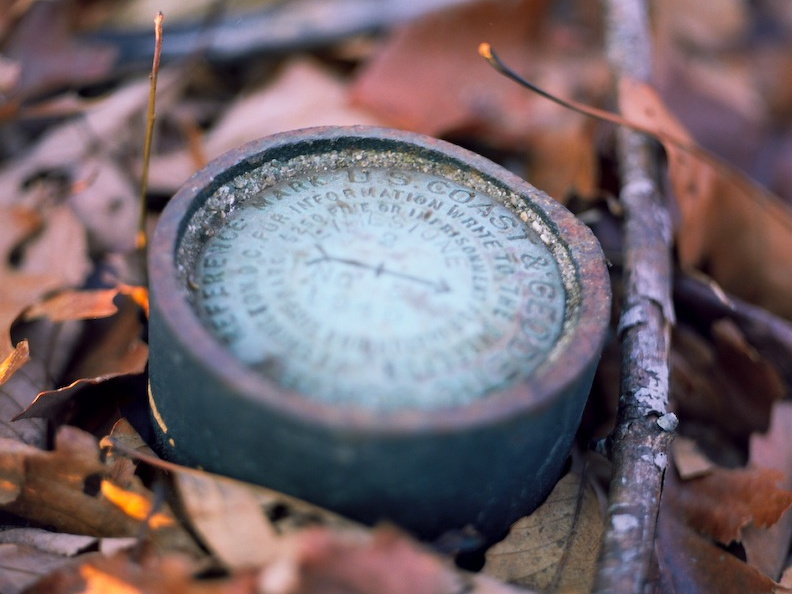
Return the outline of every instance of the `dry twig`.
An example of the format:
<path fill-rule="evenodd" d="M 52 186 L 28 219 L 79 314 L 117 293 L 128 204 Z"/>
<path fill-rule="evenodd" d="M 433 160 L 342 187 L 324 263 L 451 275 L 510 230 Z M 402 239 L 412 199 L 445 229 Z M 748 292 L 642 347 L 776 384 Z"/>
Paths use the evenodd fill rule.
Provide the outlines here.
<path fill-rule="evenodd" d="M 148 183 L 148 177 L 153 135 L 153 130 L 156 117 L 155 105 L 157 84 L 162 44 L 162 29 L 163 15 L 160 11 L 154 19 L 155 47 L 150 78 L 150 88 L 147 115 L 140 189 L 140 207 L 137 233 L 136 238 L 136 248 L 143 250 L 147 244 L 146 231 L 145 226 L 147 211 L 146 195 Z"/>
<path fill-rule="evenodd" d="M 622 373 L 617 424 L 613 433 L 613 474 L 595 593 L 642 593 L 651 568 L 656 524 L 667 459 L 667 451 L 677 419 L 666 413 L 668 394 L 670 329 L 674 316 L 671 295 L 671 234 L 669 216 L 661 202 L 655 177 L 652 140 L 643 135 L 621 127 L 618 132 L 618 147 L 623 182 L 621 197 L 625 212 L 625 283 L 619 331 L 622 344 Z M 609 58 L 618 74 L 640 80 L 647 80 L 650 68 L 650 41 L 645 2 L 641 0 L 605 0 L 608 15 L 607 38 Z"/>

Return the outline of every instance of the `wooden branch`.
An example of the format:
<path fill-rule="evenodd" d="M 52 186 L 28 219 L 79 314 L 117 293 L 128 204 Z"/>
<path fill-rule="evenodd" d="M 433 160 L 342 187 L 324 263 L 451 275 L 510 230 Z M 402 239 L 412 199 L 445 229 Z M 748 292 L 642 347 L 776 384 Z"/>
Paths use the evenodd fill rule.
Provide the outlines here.
<path fill-rule="evenodd" d="M 654 168 L 654 144 L 647 136 L 622 128 L 618 132 L 618 149 L 623 183 L 620 197 L 625 211 L 624 246 L 624 295 L 619 325 L 622 359 L 621 391 L 616 426 L 612 434 L 613 473 L 606 522 L 594 593 L 642 593 L 653 562 L 654 539 L 668 449 L 676 424 L 676 416 L 667 413 L 669 369 L 668 359 L 670 331 L 674 316 L 671 295 L 671 235 L 670 220 L 659 195 Z M 605 0 L 607 15 L 607 42 L 609 58 L 617 74 L 647 81 L 652 63 L 645 0 Z"/>

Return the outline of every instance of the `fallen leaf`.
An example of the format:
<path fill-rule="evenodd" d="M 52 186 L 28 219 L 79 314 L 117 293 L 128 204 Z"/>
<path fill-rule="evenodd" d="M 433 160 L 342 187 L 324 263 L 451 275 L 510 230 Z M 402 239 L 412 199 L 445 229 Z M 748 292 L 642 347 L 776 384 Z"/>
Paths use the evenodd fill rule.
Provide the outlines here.
<path fill-rule="evenodd" d="M 377 594 L 417 593 L 446 594 L 450 583 L 472 594 L 530 594 L 527 590 L 516 589 L 485 576 L 473 576 L 454 569 L 450 564 L 398 530 L 387 526 L 376 528 L 373 532 L 325 510 L 268 489 L 195 470 L 157 459 L 138 449 L 136 440 L 127 435 L 122 440 L 104 440 L 104 444 L 114 449 L 113 455 L 125 454 L 169 473 L 174 479 L 184 513 L 207 547 L 237 575 L 246 568 L 260 566 L 257 594 L 285 594 L 303 592 L 337 594 L 353 592 Z"/>
<path fill-rule="evenodd" d="M 33 233 L 44 230 L 44 234 L 53 237 L 48 231 L 50 219 L 19 206 L 0 207 L 0 283 L 4 288 L 0 293 L 0 437 L 14 439 L 31 445 L 42 446 L 46 438 L 46 426 L 36 419 L 12 423 L 11 419 L 28 406 L 36 393 L 51 386 L 51 378 L 60 373 L 70 354 L 68 348 L 76 339 L 75 333 L 68 329 L 53 335 L 51 325 L 37 324 L 26 329 L 26 338 L 14 345 L 11 339 L 11 327 L 23 311 L 53 289 L 63 286 L 66 281 L 61 266 L 65 263 L 45 253 L 41 260 L 36 260 L 35 254 L 25 249 L 33 239 Z M 11 263 L 11 253 L 17 250 L 22 261 Z M 32 344 L 45 347 L 37 351 L 31 348 Z M 58 246 L 48 248 L 59 254 Z M 42 261 L 50 262 L 51 267 L 42 265 Z"/>
<path fill-rule="evenodd" d="M 144 519 L 140 513 L 132 513 L 129 505 L 135 504 L 137 510 L 142 509 L 140 501 L 148 502 L 148 510 L 152 509 L 154 495 L 135 480 L 126 485 L 115 485 L 111 496 L 104 495 L 101 486 L 111 471 L 100 459 L 96 440 L 90 435 L 72 427 L 64 426 L 56 435 L 55 450 L 50 452 L 27 446 L 13 440 L 0 439 L 0 507 L 4 510 L 63 532 L 99 537 L 139 536 Z M 163 506 L 157 512 L 168 519 L 156 527 L 151 526 L 152 539 L 184 551 L 196 550 L 189 538 L 176 523 L 167 507 Z"/>
<path fill-rule="evenodd" d="M 156 455 L 149 445 L 140 435 L 126 418 L 121 418 L 113 426 L 109 434 L 100 440 L 99 445 L 105 452 L 106 458 L 109 461 L 116 453 L 113 448 L 115 446 L 126 451 L 156 458 Z"/>
<path fill-rule="evenodd" d="M 753 57 L 752 64 L 755 69 L 757 91 L 766 102 L 767 108 L 775 121 L 781 121 L 789 117 L 792 100 L 792 82 L 777 73 L 789 71 L 792 66 L 792 47 L 790 38 L 782 39 L 777 43 L 758 48 Z M 788 196 L 789 187 L 786 191 Z"/>
<path fill-rule="evenodd" d="M 366 531 L 361 525 L 329 511 L 299 499 L 264 487 L 243 482 L 161 460 L 149 450 L 128 423 L 121 421 L 114 428 L 113 433 L 101 442 L 102 446 L 109 449 L 112 456 L 127 456 L 132 459 L 166 471 L 174 478 L 177 489 L 185 499 L 183 506 L 188 520 L 195 525 L 198 532 L 205 531 L 209 548 L 215 547 L 231 550 L 235 545 L 219 542 L 214 545 L 210 542 L 215 538 L 215 534 L 222 530 L 222 525 L 230 523 L 236 511 L 228 508 L 227 503 L 213 496 L 227 490 L 231 497 L 242 500 L 243 514 L 254 514 L 251 498 L 256 502 L 256 519 L 248 518 L 252 524 L 259 525 L 260 519 L 265 517 L 268 527 L 259 530 L 253 537 L 259 540 L 262 547 L 274 532 L 280 537 L 315 526 L 324 526 L 340 533 Z M 209 493 L 215 506 L 208 506 L 203 500 L 205 493 Z M 227 535 L 217 534 L 217 538 L 222 539 Z"/>
<path fill-rule="evenodd" d="M 113 364 L 115 369 L 111 372 L 89 378 L 76 380 L 67 386 L 52 390 L 45 390 L 38 393 L 32 403 L 12 419 L 17 420 L 40 418 L 54 419 L 58 418 L 64 407 L 68 403 L 80 392 L 87 387 L 100 384 L 119 377 L 142 374 L 145 370 L 148 359 L 148 345 L 141 340 L 136 339 L 120 359 L 108 360 L 107 364 Z"/>
<path fill-rule="evenodd" d="M 4 384 L 0 386 L 0 437 L 19 440 L 20 442 L 42 448 L 51 441 L 51 428 L 41 419 L 13 420 L 20 412 L 24 411 L 39 392 L 52 388 L 53 378 L 62 374 L 72 355 L 73 350 L 80 338 L 80 330 L 79 323 L 74 322 L 56 325 L 44 320 L 21 325 L 18 331 L 28 338 L 21 342 L 29 345 L 30 355 L 29 360 Z"/>
<path fill-rule="evenodd" d="M 127 516 L 145 523 L 154 530 L 161 528 L 175 525 L 175 519 L 168 513 L 156 511 L 154 500 L 148 493 L 144 494 L 124 489 L 108 480 L 101 480 L 100 493 L 109 501 L 124 511 Z"/>
<path fill-rule="evenodd" d="M 663 34 L 673 37 L 676 43 L 685 47 L 694 46 L 700 48 L 710 48 L 738 42 L 750 25 L 749 8 L 742 0 L 714 0 L 710 2 L 692 5 L 682 0 L 668 0 L 659 4 L 652 14 L 658 21 L 657 27 L 663 29 Z"/>
<path fill-rule="evenodd" d="M 355 103 L 373 111 L 394 126 L 434 136 L 473 135 L 489 146 L 528 153 L 529 173 L 526 177 L 535 185 L 561 201 L 572 189 L 587 197 L 595 191 L 597 176 L 592 138 L 593 128 L 585 118 L 528 93 L 494 72 L 477 57 L 476 49 L 483 40 L 495 43 L 515 62 L 515 67 L 546 88 L 563 95 L 585 97 L 594 102 L 608 91 L 610 84 L 609 72 L 595 41 L 586 36 L 586 27 L 566 31 L 569 25 L 554 22 L 548 12 L 551 3 L 545 0 L 493 1 L 476 2 L 421 18 L 394 32 L 379 53 L 367 62 L 354 83 L 351 96 Z"/>
<path fill-rule="evenodd" d="M 130 548 L 139 542 L 137 538 L 98 538 L 89 536 L 50 531 L 45 529 L 28 527 L 22 528 L 9 527 L 0 531 L 0 544 L 8 544 L 33 548 L 36 552 L 66 557 L 74 557 L 96 549 L 106 555 Z M 0 587 L 0 592 L 6 592 Z"/>
<path fill-rule="evenodd" d="M 394 528 L 378 527 L 369 535 L 364 533 L 344 534 L 335 533 L 324 528 L 312 528 L 294 534 L 284 542 L 280 556 L 262 571 L 259 582 L 262 594 L 296 594 L 300 592 L 320 592 L 324 594 L 358 593 L 397 594 L 441 594 L 461 591 L 472 592 L 471 588 L 465 588 L 466 580 L 439 557 L 428 553 L 422 546 Z"/>
<path fill-rule="evenodd" d="M 583 477 L 576 473 L 569 473 L 559 481 L 545 502 L 530 515 L 519 520 L 512 526 L 506 538 L 493 546 L 487 551 L 484 572 L 505 581 L 545 592 L 589 592 L 593 586 L 600 540 L 602 536 L 603 524 L 596 495 Z"/>
<path fill-rule="evenodd" d="M 759 358 L 773 367 L 786 385 L 785 398 L 792 396 L 792 366 L 787 365 L 792 358 L 792 322 L 778 316 L 764 309 L 728 295 L 709 277 L 699 274 L 694 276 L 688 275 L 677 275 L 674 280 L 674 298 L 678 310 L 689 312 L 690 318 L 698 324 L 710 324 L 718 319 L 727 318 L 737 324 L 748 342 L 757 353 Z"/>
<path fill-rule="evenodd" d="M 64 426 L 58 434 L 55 451 L 47 452 L 24 446 L 11 440 L 0 440 L 0 460 L 3 460 L 2 503 L 5 510 L 70 533 L 98 536 L 130 536 L 137 533 L 139 522 L 129 517 L 105 500 L 86 493 L 85 482 L 88 477 L 104 475 L 106 469 L 99 459 L 99 452 L 93 437 L 73 428 Z"/>
<path fill-rule="evenodd" d="M 700 535 L 677 517 L 675 508 L 666 504 L 664 495 L 657 526 L 656 549 L 660 572 L 660 586 L 657 590 L 662 594 L 696 593 L 777 594 L 789 591 L 733 555 L 728 553 L 704 536 Z"/>
<path fill-rule="evenodd" d="M 19 2 L 16 0 L 0 0 L 0 37 L 6 37 L 10 28 L 11 28 L 16 21 L 29 7 L 30 2 Z"/>
<path fill-rule="evenodd" d="M 157 555 L 148 554 L 139 562 L 127 553 L 123 552 L 106 558 L 96 555 L 79 564 L 72 564 L 49 574 L 27 590 L 25 594 L 73 594 L 77 592 L 84 594 L 256 594 L 255 575 L 250 572 L 241 572 L 229 577 L 201 579 L 193 575 L 201 568 L 188 558 L 177 554 Z"/>
<path fill-rule="evenodd" d="M 756 153 L 767 144 L 766 127 L 772 124 L 767 120 L 771 89 L 759 83 L 760 71 L 757 67 L 756 56 L 760 49 L 748 41 L 757 12 L 742 0 L 716 0 L 710 3 L 692 5 L 681 11 L 677 0 L 658 5 L 652 16 L 654 39 L 652 81 L 672 112 L 677 115 L 700 145 L 712 150 L 733 165 L 754 176 L 764 174 L 757 165 Z M 778 74 L 784 70 L 773 70 L 766 73 L 769 78 L 786 78 Z M 758 46 L 773 46 L 772 42 Z"/>
<path fill-rule="evenodd" d="M 488 69 L 475 55 L 478 44 L 488 38 L 494 38 L 509 54 L 528 55 L 535 50 L 549 2 L 542 0 L 522 0 L 518 2 L 478 2 L 423 17 L 395 31 L 381 51 L 368 62 L 352 88 L 354 102 L 375 110 L 397 126 L 432 135 L 470 127 L 472 117 L 509 118 L 518 115 L 526 120 L 525 109 L 533 103 L 532 98 L 522 91 L 515 93 L 513 85 Z"/>
<path fill-rule="evenodd" d="M 29 345 L 27 340 L 22 340 L 14 346 L 10 352 L 6 351 L 5 358 L 0 363 L 0 385 L 5 383 L 24 365 L 28 362 L 30 358 Z"/>
<path fill-rule="evenodd" d="M 784 396 L 786 388 L 774 366 L 764 360 L 748 342 L 734 323 L 726 318 L 711 324 L 712 337 L 708 339 L 684 324 L 678 324 L 674 331 L 672 358 L 672 393 L 681 418 L 716 426 L 718 430 L 737 440 L 745 440 L 754 432 L 767 430 L 773 404 Z"/>
<path fill-rule="evenodd" d="M 0 543 L 21 545 L 33 547 L 39 551 L 64 556 L 75 556 L 98 544 L 98 539 L 90 536 L 54 532 L 38 528 L 8 528 L 0 532 Z"/>
<path fill-rule="evenodd" d="M 95 338 L 85 354 L 75 366 L 72 376 L 81 379 L 102 376 L 108 374 L 129 372 L 141 364 L 143 353 L 146 348 L 141 339 L 143 331 L 143 321 L 141 317 L 141 309 L 148 303 L 140 303 L 134 289 L 121 287 L 119 291 L 123 296 L 115 301 L 119 309 L 115 316 L 95 322 L 102 327 L 95 329 Z"/>
<path fill-rule="evenodd" d="M 128 168 L 123 166 L 112 154 L 87 154 L 75 164 L 72 170 L 72 183 L 68 203 L 87 231 L 91 253 L 102 253 L 109 252 L 126 253 L 133 249 L 140 207 L 137 189 Z"/>
<path fill-rule="evenodd" d="M 792 448 L 789 442 L 789 437 L 792 433 L 792 403 L 782 401 L 774 407 L 770 429 L 765 435 L 755 434 L 750 439 L 750 462 L 751 466 L 775 470 L 783 475 L 779 485 L 784 489 L 792 492 Z M 747 562 L 773 579 L 778 579 L 786 561 L 792 530 L 792 514 L 786 512 L 776 524 L 765 529 L 749 526 L 744 529 L 742 543 L 746 553 Z"/>
<path fill-rule="evenodd" d="M 45 224 L 39 233 L 25 247 L 20 270 L 28 274 L 56 276 L 60 286 L 81 286 L 92 269 L 85 227 L 67 204 L 59 204 L 47 212 Z"/>
<path fill-rule="evenodd" d="M 18 61 L 2 56 L 0 56 L 0 93 L 7 96 L 9 93 L 18 83 L 21 71 L 21 66 Z"/>
<path fill-rule="evenodd" d="M 792 275 L 785 274 L 792 266 L 792 211 L 777 198 L 735 170 L 719 162 L 695 144 L 683 126 L 670 114 L 657 94 L 650 86 L 624 79 L 619 90 L 621 112 L 627 120 L 654 132 L 668 154 L 669 174 L 680 214 L 679 228 L 676 235 L 679 258 L 683 266 L 700 268 L 714 278 L 725 290 L 788 318 L 792 318 Z"/>
<path fill-rule="evenodd" d="M 62 322 L 71 320 L 90 319 L 113 316 L 118 310 L 113 301 L 118 293 L 118 289 L 104 289 L 102 290 L 69 290 L 61 291 L 45 299 L 34 304 L 25 311 L 25 319 L 30 320 L 45 316 L 53 322 Z"/>
<path fill-rule="evenodd" d="M 41 418 L 60 420 L 69 403 L 85 388 L 103 383 L 120 377 L 143 374 L 148 360 L 148 346 L 141 338 L 141 323 L 138 304 L 134 300 L 134 294 L 139 293 L 135 287 L 125 285 L 118 288 L 101 291 L 63 293 L 64 297 L 54 303 L 55 308 L 67 301 L 65 308 L 57 314 L 68 316 L 88 314 L 107 313 L 113 304 L 112 298 L 120 294 L 133 294 L 132 298 L 126 297 L 119 300 L 120 310 L 112 317 L 107 319 L 108 327 L 104 333 L 95 330 L 92 345 L 75 366 L 74 373 L 86 375 L 61 388 L 39 391 L 32 402 L 14 417 L 15 420 Z M 45 304 L 41 307 L 46 311 L 54 309 Z M 34 313 L 41 310 L 33 308 Z"/>
<path fill-rule="evenodd" d="M 138 286 L 119 283 L 116 288 L 122 294 L 130 297 L 135 304 L 143 311 L 146 318 L 149 318 L 149 304 L 148 289 L 142 286 Z"/>
<path fill-rule="evenodd" d="M 751 475 L 749 470 L 726 471 L 722 469 L 707 477 L 682 482 L 675 471 L 673 461 L 667 473 L 657 526 L 655 545 L 659 566 L 659 582 L 655 590 L 659 594 L 677 594 L 683 592 L 727 592 L 761 594 L 779 594 L 791 591 L 772 580 L 755 568 L 725 550 L 706 535 L 701 533 L 701 527 L 696 525 L 702 515 L 711 514 L 704 499 L 700 499 L 695 510 L 690 507 L 690 492 L 683 491 L 692 485 L 700 485 L 716 475 L 727 476 L 724 480 L 717 478 L 708 485 L 710 507 L 719 509 L 712 515 L 728 515 L 735 499 L 744 499 L 760 500 L 763 495 L 749 494 L 751 482 L 755 486 L 764 481 L 746 481 L 741 485 L 740 473 Z M 735 487 L 741 492 L 735 495 L 728 490 Z M 739 509 L 743 509 L 743 501 L 737 504 Z M 717 488 L 724 489 L 718 497 Z M 732 516 L 741 514 L 737 510 Z"/>
<path fill-rule="evenodd" d="M 713 462 L 703 453 L 694 440 L 681 436 L 676 436 L 671 445 L 674 461 L 680 477 L 684 480 L 705 476 L 718 467 L 714 462 Z"/>
<path fill-rule="evenodd" d="M 15 369 L 26 361 L 26 354 L 21 346 L 18 352 L 10 339 L 10 327 L 24 309 L 40 297 L 60 284 L 59 276 L 52 274 L 41 274 L 21 272 L 9 263 L 11 252 L 40 227 L 41 222 L 40 217 L 31 211 L 18 207 L 0 208 L 0 282 L 5 288 L 0 294 L 0 370 L 4 371 L 0 377 L 0 385 L 8 380 Z"/>
<path fill-rule="evenodd" d="M 207 547 L 227 568 L 234 570 L 263 566 L 275 557 L 277 550 L 277 535 L 270 522 L 265 518 L 264 513 L 252 489 L 243 483 L 204 473 L 193 473 L 179 472 L 174 477 L 184 511 L 192 527 Z"/>
<path fill-rule="evenodd" d="M 664 490 L 664 497 L 673 503 L 679 517 L 697 531 L 725 545 L 742 540 L 743 529 L 749 525 L 761 528 L 766 528 L 775 524 L 792 504 L 792 492 L 781 489 L 776 486 L 784 475 L 774 470 L 753 468 L 739 469 L 729 469 L 717 468 L 705 476 L 684 481 L 670 482 L 673 486 Z"/>
<path fill-rule="evenodd" d="M 52 573 L 58 569 L 73 564 L 74 560 L 59 554 L 40 550 L 29 545 L 5 543 L 0 543 L 0 591 L 4 594 L 19 594 L 39 580 Z"/>
<path fill-rule="evenodd" d="M 254 90 L 239 99 L 227 109 L 218 123 L 210 130 L 201 146 L 201 152 L 205 159 L 210 160 L 247 142 L 276 133 L 305 127 L 336 125 L 382 125 L 382 120 L 360 108 L 353 107 L 348 104 L 345 85 L 325 68 L 313 61 L 303 58 L 292 60 L 286 63 L 277 77 L 262 88 Z M 149 173 L 149 187 L 159 192 L 172 193 L 198 168 L 188 148 L 172 154 L 156 155 L 152 158 Z"/>
<path fill-rule="evenodd" d="M 140 77 L 124 85 L 102 99 L 96 100 L 78 116 L 48 130 L 29 151 L 4 164 L 0 171 L 0 205 L 10 205 L 29 202 L 38 205 L 41 201 L 39 195 L 48 183 L 53 186 L 48 192 L 56 194 L 48 198 L 72 201 L 73 190 L 83 191 L 90 187 L 90 180 L 105 174 L 100 171 L 104 161 L 95 159 L 96 155 L 127 155 L 132 147 L 142 144 L 142 137 L 134 120 L 143 114 L 147 104 L 150 84 L 147 77 Z M 162 68 L 158 80 L 158 105 L 162 110 L 179 89 L 181 74 L 177 70 Z M 118 197 L 117 190 L 104 196 L 104 204 L 89 199 L 89 210 L 96 207 L 100 212 L 113 209 Z M 75 198 L 74 213 L 82 213 L 80 198 Z M 106 185 L 110 189 L 119 189 L 115 181 Z M 106 234 L 112 231 L 105 229 L 100 232 Z M 71 188 L 75 183 L 82 188 Z M 124 194 L 122 201 L 129 200 Z M 129 206 L 124 202 L 122 209 Z"/>
<path fill-rule="evenodd" d="M 26 590 L 27 594 L 70 594 L 74 592 L 121 592 L 157 594 L 294 594 L 310 592 L 316 594 L 444 594 L 463 591 L 471 594 L 532 594 L 527 590 L 515 588 L 484 576 L 464 573 L 400 532 L 390 527 L 379 527 L 371 533 L 339 533 L 326 528 L 316 527 L 289 535 L 278 549 L 276 558 L 260 571 L 238 570 L 227 577 L 205 578 L 195 577 L 201 566 L 183 556 L 171 553 L 153 555 L 145 548 L 142 557 L 122 553 L 106 558 L 93 555 L 80 564 L 73 564 L 51 573 Z"/>
<path fill-rule="evenodd" d="M 16 97 L 25 97 L 64 85 L 93 82 L 109 75 L 111 66 L 115 59 L 116 51 L 113 47 L 77 41 L 69 28 L 70 14 L 75 7 L 67 3 L 61 4 L 39 3 L 35 2 L 21 17 L 4 44 L 4 52 L 7 56 L 18 60 L 21 66 L 21 73 L 13 92 Z M 42 35 L 46 35 L 47 43 L 41 43 Z"/>

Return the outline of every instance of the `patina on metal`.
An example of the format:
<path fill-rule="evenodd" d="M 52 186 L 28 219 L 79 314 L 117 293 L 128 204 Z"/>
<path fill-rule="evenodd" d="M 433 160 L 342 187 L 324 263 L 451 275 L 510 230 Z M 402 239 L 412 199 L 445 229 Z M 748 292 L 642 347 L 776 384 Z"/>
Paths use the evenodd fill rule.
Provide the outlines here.
<path fill-rule="evenodd" d="M 150 339 L 150 386 L 153 413 L 164 453 L 176 460 L 272 487 L 368 522 L 388 518 L 427 538 L 470 524 L 492 538 L 545 499 L 561 471 L 582 412 L 608 324 L 610 296 L 603 255 L 591 232 L 561 205 L 492 162 L 454 145 L 419 135 L 378 128 L 315 128 L 265 138 L 224 155 L 189 180 L 166 208 L 150 246 L 151 308 Z"/>

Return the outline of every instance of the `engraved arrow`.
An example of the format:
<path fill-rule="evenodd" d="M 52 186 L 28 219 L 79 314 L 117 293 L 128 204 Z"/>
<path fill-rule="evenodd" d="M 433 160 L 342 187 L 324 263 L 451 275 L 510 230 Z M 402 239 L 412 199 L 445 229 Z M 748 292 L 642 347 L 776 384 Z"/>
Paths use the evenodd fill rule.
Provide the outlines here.
<path fill-rule="evenodd" d="M 397 277 L 434 288 L 437 293 L 442 293 L 449 292 L 451 289 L 447 282 L 442 279 L 439 282 L 432 280 L 409 274 L 387 269 L 383 262 L 375 266 L 358 260 L 333 256 L 327 253 L 321 245 L 315 244 L 320 253 L 321 257 L 310 260 L 305 263 L 311 265 L 324 262 L 336 262 L 364 269 L 372 270 L 376 276 L 388 275 Z"/>

